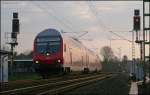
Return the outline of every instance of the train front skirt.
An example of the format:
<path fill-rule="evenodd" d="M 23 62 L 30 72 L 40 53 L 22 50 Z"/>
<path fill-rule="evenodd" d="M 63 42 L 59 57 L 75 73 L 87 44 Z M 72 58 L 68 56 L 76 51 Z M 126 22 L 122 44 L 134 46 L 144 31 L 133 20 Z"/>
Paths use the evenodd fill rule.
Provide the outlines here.
<path fill-rule="evenodd" d="M 35 63 L 34 65 L 35 71 L 43 76 L 47 76 L 53 74 L 63 73 L 64 69 L 63 66 L 64 65 L 57 62 L 55 62 L 50 64 L 39 63 Z"/>

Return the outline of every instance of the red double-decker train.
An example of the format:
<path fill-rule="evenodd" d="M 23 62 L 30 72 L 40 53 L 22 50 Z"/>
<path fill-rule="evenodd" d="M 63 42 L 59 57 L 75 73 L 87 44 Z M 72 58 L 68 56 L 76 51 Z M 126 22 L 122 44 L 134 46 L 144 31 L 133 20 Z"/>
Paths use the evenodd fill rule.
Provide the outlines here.
<path fill-rule="evenodd" d="M 87 48 L 78 40 L 74 38 L 68 36 L 62 33 L 55 29 L 46 29 L 38 34 L 35 39 L 34 41 L 33 56 L 33 60 L 35 64 L 35 68 L 36 72 L 40 73 L 43 77 L 48 75 L 52 73 L 59 73 L 75 71 L 81 71 L 85 72 L 92 71 L 101 71 L 102 67 L 100 61 L 100 59 L 97 54 L 96 54 Z"/>

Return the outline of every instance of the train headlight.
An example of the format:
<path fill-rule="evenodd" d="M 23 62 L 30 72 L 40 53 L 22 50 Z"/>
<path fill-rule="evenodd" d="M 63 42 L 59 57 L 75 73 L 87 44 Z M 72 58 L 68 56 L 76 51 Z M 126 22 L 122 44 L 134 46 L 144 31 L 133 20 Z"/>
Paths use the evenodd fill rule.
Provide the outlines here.
<path fill-rule="evenodd" d="M 45 54 L 48 56 L 51 54 L 47 53 Z"/>
<path fill-rule="evenodd" d="M 61 61 L 62 60 L 58 60 L 59 64 Z"/>
<path fill-rule="evenodd" d="M 35 61 L 35 63 L 39 63 L 39 61 Z"/>

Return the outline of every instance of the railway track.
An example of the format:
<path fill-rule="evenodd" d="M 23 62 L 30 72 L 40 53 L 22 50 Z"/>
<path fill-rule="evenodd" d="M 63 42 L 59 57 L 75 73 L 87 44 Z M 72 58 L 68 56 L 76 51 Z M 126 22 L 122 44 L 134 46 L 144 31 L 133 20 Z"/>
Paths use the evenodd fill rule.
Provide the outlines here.
<path fill-rule="evenodd" d="M 62 84 L 58 84 L 60 85 L 56 87 L 52 89 L 52 88 L 42 91 L 38 92 L 36 95 L 43 95 L 47 94 L 52 95 L 57 94 L 61 94 L 65 92 L 69 91 L 76 88 L 87 85 L 94 82 L 99 81 L 104 79 L 109 78 L 113 76 L 114 76 L 114 74 L 111 74 L 107 75 L 99 75 L 85 78 L 81 78 L 76 80 L 73 80 L 69 82 L 67 81 L 69 83 Z"/>
<path fill-rule="evenodd" d="M 65 80 L 76 78 L 89 76 L 97 73 L 80 74 L 78 73 L 69 73 L 71 74 L 67 74 L 62 77 L 63 76 L 52 76 L 47 79 L 32 80 L 22 80 L 14 81 L 6 83 L 1 84 L 1 91 L 10 90 L 20 88 L 26 87 L 39 85 L 42 84 L 46 84 L 47 83 L 60 81 Z"/>
<path fill-rule="evenodd" d="M 26 87 L 15 89 L 4 91 L 0 92 L 1 95 L 11 95 L 9 94 L 18 95 L 40 95 L 51 94 L 49 95 L 53 94 L 57 94 L 65 92 L 81 86 L 83 86 L 91 83 L 94 82 L 108 78 L 109 78 L 116 75 L 117 74 L 96 74 L 92 75 L 81 77 L 64 80 L 61 80 L 53 82 L 51 82 L 43 84 L 32 86 Z"/>

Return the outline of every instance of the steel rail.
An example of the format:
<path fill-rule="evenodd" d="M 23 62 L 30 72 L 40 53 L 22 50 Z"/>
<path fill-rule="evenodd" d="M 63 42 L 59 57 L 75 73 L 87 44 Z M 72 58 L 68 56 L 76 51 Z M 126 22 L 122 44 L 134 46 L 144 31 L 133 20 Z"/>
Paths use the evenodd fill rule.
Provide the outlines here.
<path fill-rule="evenodd" d="M 85 80 L 80 82 L 74 82 L 70 84 L 66 84 L 64 87 L 64 85 L 57 88 L 54 88 L 50 90 L 47 90 L 47 91 L 36 94 L 36 95 L 40 95 L 51 94 L 51 95 L 54 94 L 58 94 L 68 91 L 72 89 L 86 85 L 90 83 L 95 82 L 99 80 L 102 80 L 110 77 L 114 75 L 112 74 L 107 75 L 102 77 L 98 77 L 86 80 L 85 82 Z"/>
<path fill-rule="evenodd" d="M 43 87 L 51 86 L 55 86 L 64 84 L 74 82 L 80 81 L 93 78 L 99 77 L 104 75 L 106 74 L 103 74 L 99 75 L 95 75 L 91 77 L 92 76 L 88 77 L 75 79 L 64 81 L 65 80 L 58 82 L 45 84 L 34 86 L 22 88 L 16 89 L 5 91 L 0 92 L 0 94 L 10 94 L 21 93 L 19 92 L 23 93 L 27 92 L 32 91 L 35 89 L 41 89 Z M 29 91 L 26 91 L 27 90 Z"/>
<path fill-rule="evenodd" d="M 35 86 L 41 84 L 42 84 L 46 83 L 44 84 L 57 81 L 67 80 L 81 77 L 85 77 L 90 75 L 92 74 L 90 73 L 88 74 L 83 74 L 85 75 L 81 74 L 80 75 L 78 74 L 65 75 L 62 77 L 63 76 L 59 77 L 61 76 L 56 77 L 58 76 L 55 77 L 55 75 L 53 79 L 53 77 L 49 79 L 45 79 L 35 80 L 31 80 L 17 81 L 3 84 L 4 89 L 3 87 L 4 90 L 1 90 L 1 93 L 3 91 L 15 89 L 24 87 L 23 88 L 30 86 Z M 98 74 L 96 73 L 92 73 L 93 74 Z M 101 72 L 100 74 L 102 74 Z"/>

